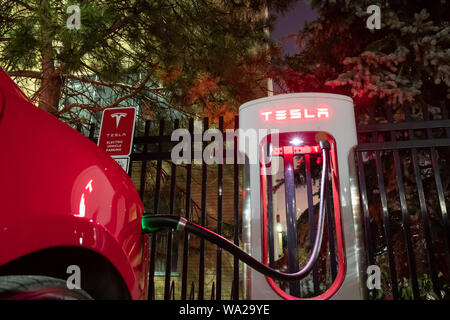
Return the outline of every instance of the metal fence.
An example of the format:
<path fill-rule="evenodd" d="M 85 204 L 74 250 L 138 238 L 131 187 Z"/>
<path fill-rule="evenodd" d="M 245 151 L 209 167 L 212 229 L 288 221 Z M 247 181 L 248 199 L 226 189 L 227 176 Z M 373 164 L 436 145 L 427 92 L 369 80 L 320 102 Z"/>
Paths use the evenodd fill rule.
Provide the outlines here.
<path fill-rule="evenodd" d="M 372 298 L 396 299 L 428 299 L 449 298 L 450 271 L 449 256 L 450 244 L 447 206 L 450 195 L 449 185 L 450 181 L 450 122 L 446 103 L 442 102 L 438 107 L 425 104 L 419 108 L 410 104 L 398 110 L 386 104 L 381 104 L 365 113 L 356 108 L 356 116 L 359 120 L 358 135 L 357 159 L 363 214 L 367 260 L 370 265 L 377 265 L 381 268 L 383 277 L 383 288 L 371 292 Z"/>
<path fill-rule="evenodd" d="M 132 164 L 137 163 L 139 169 L 139 194 L 146 205 L 147 182 L 149 178 L 147 165 L 152 162 L 155 169 L 154 176 L 150 177 L 154 182 L 152 189 L 152 205 L 147 207 L 147 214 L 158 214 L 163 213 L 181 215 L 187 219 L 195 221 L 203 226 L 207 226 L 207 210 L 206 212 L 208 167 L 206 163 L 201 163 L 201 175 L 200 205 L 193 206 L 192 195 L 193 164 L 174 165 L 171 161 L 171 154 L 170 150 L 174 143 L 170 141 L 171 130 L 179 128 L 180 120 L 175 120 L 169 129 L 166 121 L 160 120 L 157 135 L 150 135 L 151 122 L 146 120 L 144 134 L 134 139 L 134 152 L 131 157 Z M 233 266 L 232 279 L 224 279 L 232 282 L 230 292 L 223 292 L 222 286 L 223 282 L 222 263 L 223 256 L 222 249 L 217 246 L 215 257 L 206 256 L 206 244 L 203 238 L 199 239 L 198 259 L 195 263 L 198 274 L 196 281 L 188 282 L 188 271 L 196 272 L 189 268 L 192 248 L 189 233 L 184 233 L 183 239 L 177 244 L 182 247 L 181 260 L 181 289 L 179 295 L 175 296 L 175 281 L 171 280 L 174 251 L 178 249 L 174 247 L 172 230 L 168 230 L 164 236 L 168 243 L 164 246 L 167 251 L 161 255 L 165 266 L 164 277 L 164 299 L 197 299 L 201 300 L 210 298 L 219 300 L 223 298 L 239 299 L 239 262 L 237 258 L 233 258 Z M 234 153 L 235 161 L 233 167 L 233 186 L 227 184 L 226 188 L 233 188 L 233 221 L 232 240 L 239 246 L 240 217 L 239 212 L 240 182 L 239 167 L 236 160 L 237 154 L 235 148 Z M 223 184 L 224 164 L 217 164 L 214 171 L 217 181 L 216 193 L 217 203 L 215 221 L 216 232 L 222 235 L 224 223 L 223 218 Z M 155 264 L 158 260 L 157 253 L 160 234 L 151 235 L 149 283 L 149 299 L 155 299 Z M 164 170 L 164 162 L 170 171 L 167 175 L 169 182 L 169 192 L 167 212 L 163 212 L 160 207 L 162 174 Z M 205 259 L 215 259 L 215 279 L 211 285 L 209 298 L 205 293 Z M 182 177 L 184 188 L 177 189 L 177 174 L 178 170 L 183 170 Z M 189 119 L 186 124 L 191 135 L 194 136 L 194 119 Z M 176 193 L 184 199 L 184 207 L 175 208 L 176 204 Z M 224 134 L 224 121 L 222 117 L 218 119 L 218 129 Z M 209 118 L 204 118 L 203 123 L 203 130 L 207 130 L 209 126 Z M 238 128 L 238 117 L 234 118 L 234 128 Z M 196 218 L 194 215 L 194 208 L 199 212 Z M 131 165 L 132 171 L 136 169 L 136 165 Z M 190 155 L 194 156 L 193 148 Z M 131 171 L 129 176 L 133 176 L 133 172 Z"/>
<path fill-rule="evenodd" d="M 448 298 L 450 293 L 450 243 L 447 205 L 450 195 L 450 123 L 446 101 L 437 106 L 424 105 L 419 109 L 408 105 L 400 110 L 381 103 L 375 108 L 355 108 L 359 143 L 356 152 L 364 227 L 367 264 L 380 266 L 382 274 L 382 288 L 370 292 L 371 299 L 429 299 Z M 190 119 L 182 123 L 178 120 L 153 122 L 146 121 L 141 134 L 136 134 L 129 172 L 134 181 L 148 214 L 179 214 L 204 226 L 211 227 L 208 223 L 213 220 L 213 229 L 218 233 L 226 236 L 239 246 L 240 234 L 240 169 L 236 160 L 238 148 L 234 148 L 234 163 L 225 173 L 233 176 L 232 183 L 224 183 L 224 165 L 217 164 L 212 172 L 206 163 L 196 164 L 176 165 L 171 162 L 171 131 L 180 127 L 186 127 L 194 136 L 194 120 Z M 197 239 L 195 249 L 189 234 L 183 234 L 182 239 L 174 239 L 174 231 L 151 235 L 149 285 L 149 299 L 158 299 L 158 290 L 163 290 L 162 299 L 238 299 L 243 297 L 240 275 L 241 266 L 238 259 L 229 255 L 225 257 L 220 247 L 215 247 L 215 255 L 207 250 L 204 239 Z M 230 221 L 224 221 L 224 190 L 232 190 L 232 197 L 227 199 L 232 202 Z M 196 191 L 200 197 L 199 204 L 193 201 L 193 179 L 198 176 L 200 189 Z M 210 197 L 215 197 L 214 217 L 207 214 L 207 202 Z M 216 126 L 223 134 L 224 130 L 224 118 L 218 118 Z M 213 194 L 207 182 L 212 174 L 216 185 Z M 208 282 L 206 278 L 211 279 L 211 274 L 205 274 L 207 264 L 214 269 L 213 280 Z M 227 277 L 224 277 L 223 263 L 230 261 Z M 317 282 L 317 269 L 314 273 L 314 292 L 318 293 Z M 92 125 L 89 129 L 89 137 L 94 141 L 95 129 Z M 203 130 L 210 127 L 209 118 L 203 120 Z M 239 128 L 237 115 L 230 127 Z M 193 177 L 193 165 L 199 168 L 197 176 Z M 164 277 L 163 285 L 157 286 L 155 281 Z M 194 249 L 199 259 L 192 263 Z M 189 273 L 197 273 L 193 281 Z M 228 290 L 223 290 L 226 282 Z M 183 185 L 180 189 L 180 178 Z"/>

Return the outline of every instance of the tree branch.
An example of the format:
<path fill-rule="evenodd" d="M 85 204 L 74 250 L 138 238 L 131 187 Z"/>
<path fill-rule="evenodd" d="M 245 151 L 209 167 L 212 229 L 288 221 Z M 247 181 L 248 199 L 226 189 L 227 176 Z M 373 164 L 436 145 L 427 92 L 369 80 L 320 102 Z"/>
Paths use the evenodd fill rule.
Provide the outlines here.
<path fill-rule="evenodd" d="M 20 70 L 16 71 L 12 71 L 8 72 L 9 76 L 18 77 L 24 77 L 37 79 L 41 79 L 42 77 L 42 73 L 40 72 L 28 70 Z"/>
<path fill-rule="evenodd" d="M 105 86 L 111 88 L 117 87 L 120 88 L 130 90 L 134 89 L 134 87 L 128 85 L 117 83 L 107 83 L 93 80 L 85 78 L 74 76 L 76 75 L 66 75 L 64 76 L 66 79 L 70 79 L 79 81 L 85 83 L 89 83 L 94 85 Z"/>
<path fill-rule="evenodd" d="M 102 107 L 94 107 L 90 105 L 75 103 L 69 105 L 59 112 L 57 113 L 60 114 L 70 111 L 72 108 L 77 107 L 88 109 L 92 111 L 97 112 L 102 111 L 108 108 L 114 107 L 116 106 L 125 100 L 133 97 L 143 90 L 144 89 L 146 84 L 149 80 L 151 76 L 151 73 L 149 72 L 146 77 L 139 86 L 140 87 L 134 88 L 132 92 L 128 94 L 123 96 L 112 103 L 110 105 Z"/>
<path fill-rule="evenodd" d="M 35 8 L 24 2 L 20 0 L 9 0 L 29 10 L 34 12 L 36 8 Z"/>

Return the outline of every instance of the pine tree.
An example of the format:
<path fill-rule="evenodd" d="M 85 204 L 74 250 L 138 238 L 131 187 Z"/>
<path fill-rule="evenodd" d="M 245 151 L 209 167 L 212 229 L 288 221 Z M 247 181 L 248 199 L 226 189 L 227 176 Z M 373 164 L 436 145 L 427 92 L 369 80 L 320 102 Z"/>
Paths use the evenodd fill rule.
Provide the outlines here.
<path fill-rule="evenodd" d="M 80 109 L 95 113 L 105 108 L 138 100 L 147 114 L 159 109 L 178 109 L 184 112 L 200 113 L 204 111 L 211 113 L 223 113 L 254 97 L 255 93 L 253 89 L 260 81 L 269 64 L 269 41 L 267 30 L 273 23 L 273 18 L 265 15 L 265 1 L 259 0 L 246 1 L 186 0 L 100 0 L 96 1 L 50 0 L 0 0 L 0 65 L 25 89 L 32 100 L 41 108 L 64 119 L 77 121 Z M 292 0 L 269 1 L 270 7 L 280 10 L 287 9 Z M 70 6 L 79 8 L 80 26 L 76 26 L 76 12 Z M 93 87 L 109 94 L 92 94 Z"/>
<path fill-rule="evenodd" d="M 398 105 L 408 101 L 435 103 L 440 99 L 450 96 L 450 31 L 449 18 L 450 8 L 447 1 L 411 1 L 401 0 L 381 1 L 315 0 L 310 2 L 320 15 L 318 19 L 307 24 L 295 37 L 301 50 L 299 54 L 280 59 L 274 76 L 285 91 L 316 91 L 340 93 L 352 96 L 356 102 L 383 98 L 389 103 Z M 378 5 L 381 10 L 381 28 L 370 30 L 365 24 L 370 15 L 366 9 L 371 5 Z"/>

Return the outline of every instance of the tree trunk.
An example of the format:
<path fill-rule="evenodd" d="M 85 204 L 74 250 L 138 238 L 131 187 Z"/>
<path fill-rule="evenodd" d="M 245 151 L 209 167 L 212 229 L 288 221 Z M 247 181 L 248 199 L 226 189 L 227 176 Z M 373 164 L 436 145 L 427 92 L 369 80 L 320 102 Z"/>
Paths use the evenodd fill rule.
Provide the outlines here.
<path fill-rule="evenodd" d="M 42 77 L 39 100 L 39 108 L 53 114 L 57 113 L 62 83 L 62 79 L 59 72 L 56 72 L 55 68 L 52 41 L 53 41 L 51 29 L 51 17 L 49 11 L 49 7 L 48 0 L 41 0 L 41 7 L 42 11 L 41 22 L 41 57 Z"/>

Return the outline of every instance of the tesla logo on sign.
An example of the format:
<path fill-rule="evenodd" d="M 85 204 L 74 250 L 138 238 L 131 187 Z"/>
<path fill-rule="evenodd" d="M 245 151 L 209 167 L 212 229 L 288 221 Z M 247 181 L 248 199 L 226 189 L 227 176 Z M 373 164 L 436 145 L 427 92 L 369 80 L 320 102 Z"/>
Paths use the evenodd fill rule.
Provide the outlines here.
<path fill-rule="evenodd" d="M 106 109 L 103 113 L 98 146 L 108 154 L 114 157 L 127 157 L 131 152 L 134 132 L 135 116 L 136 112 L 135 108 L 113 108 L 109 109 Z"/>
<path fill-rule="evenodd" d="M 120 121 L 120 120 L 122 117 L 126 117 L 128 115 L 125 113 L 114 113 L 110 115 L 112 116 L 111 117 L 116 119 L 116 128 L 118 128 Z"/>
<path fill-rule="evenodd" d="M 288 120 L 305 119 L 320 119 L 329 118 L 330 116 L 329 107 L 325 107 L 309 108 L 305 107 L 303 108 L 279 109 L 272 111 L 265 111 L 260 113 L 264 120 L 265 121 L 271 121 L 275 120 L 276 121 Z"/>

